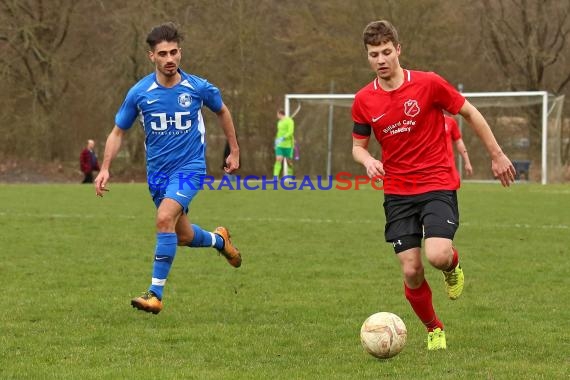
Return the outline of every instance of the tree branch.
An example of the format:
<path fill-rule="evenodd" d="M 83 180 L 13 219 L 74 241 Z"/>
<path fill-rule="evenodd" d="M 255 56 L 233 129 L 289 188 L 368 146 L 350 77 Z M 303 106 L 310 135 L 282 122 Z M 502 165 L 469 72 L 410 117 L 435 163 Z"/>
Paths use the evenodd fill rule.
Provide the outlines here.
<path fill-rule="evenodd" d="M 570 81 L 570 73 L 569 71 L 565 78 L 560 84 L 557 89 L 556 93 L 559 94 L 561 94 L 564 88 Z"/>
<path fill-rule="evenodd" d="M 75 4 L 76 3 L 72 1 L 71 3 L 65 11 L 63 16 L 64 20 L 63 25 L 60 29 L 62 32 L 58 39 L 57 38 L 54 44 L 54 49 L 57 50 L 61 47 L 67 36 L 68 31 L 70 26 L 71 18 L 72 15 L 74 10 Z"/>

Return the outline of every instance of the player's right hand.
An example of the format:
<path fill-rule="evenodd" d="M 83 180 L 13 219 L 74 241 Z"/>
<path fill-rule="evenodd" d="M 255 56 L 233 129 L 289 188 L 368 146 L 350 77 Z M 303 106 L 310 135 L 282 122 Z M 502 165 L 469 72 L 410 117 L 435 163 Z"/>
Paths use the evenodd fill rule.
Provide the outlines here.
<path fill-rule="evenodd" d="M 109 171 L 104 169 L 102 169 L 98 174 L 94 181 L 94 184 L 97 196 L 102 197 L 104 193 L 104 192 L 109 191 L 109 190 L 105 188 L 107 183 L 109 179 Z"/>
<path fill-rule="evenodd" d="M 374 178 L 382 176 L 386 175 L 385 174 L 385 173 L 382 162 L 372 157 L 369 157 L 364 163 L 365 169 L 366 167 L 367 174 L 370 178 Z"/>

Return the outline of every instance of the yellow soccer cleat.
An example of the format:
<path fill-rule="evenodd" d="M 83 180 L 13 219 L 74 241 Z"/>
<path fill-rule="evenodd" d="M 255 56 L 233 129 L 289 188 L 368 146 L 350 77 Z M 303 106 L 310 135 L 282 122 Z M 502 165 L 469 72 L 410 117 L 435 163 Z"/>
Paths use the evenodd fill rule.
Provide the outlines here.
<path fill-rule="evenodd" d="M 460 266 L 458 264 L 454 270 L 449 272 L 443 271 L 448 297 L 452 300 L 456 300 L 462 293 L 464 286 L 464 274 Z"/>
<path fill-rule="evenodd" d="M 237 268 L 241 266 L 242 259 L 239 250 L 232 243 L 230 237 L 229 231 L 224 227 L 217 227 L 214 231 L 214 233 L 222 237 L 224 241 L 224 246 L 222 250 L 218 251 L 226 258 L 230 265 Z"/>
<path fill-rule="evenodd" d="M 142 296 L 135 298 L 131 300 L 131 305 L 138 310 L 142 310 L 146 312 L 150 312 L 154 314 L 158 314 L 162 309 L 162 303 L 160 299 L 158 299 L 154 293 L 150 291 L 146 291 Z"/>
<path fill-rule="evenodd" d="M 446 341 L 445 332 L 439 328 L 437 328 L 432 331 L 428 333 L 428 337 L 427 346 L 428 350 L 437 350 L 446 349 Z"/>

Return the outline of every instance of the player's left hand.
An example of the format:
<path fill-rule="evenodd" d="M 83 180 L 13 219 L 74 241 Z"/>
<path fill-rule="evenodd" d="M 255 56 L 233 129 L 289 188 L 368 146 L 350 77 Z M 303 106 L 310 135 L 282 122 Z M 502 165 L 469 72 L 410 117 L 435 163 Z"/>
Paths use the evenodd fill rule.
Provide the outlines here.
<path fill-rule="evenodd" d="M 492 170 L 495 177 L 499 179 L 503 187 L 509 187 L 511 183 L 514 183 L 516 171 L 513 165 L 507 156 L 503 152 L 500 155 L 492 160 Z"/>
<path fill-rule="evenodd" d="M 103 197 L 104 192 L 110 191 L 106 188 L 107 183 L 109 180 L 110 174 L 109 176 L 109 171 L 104 169 L 105 170 L 100 170 L 100 171 L 94 181 L 94 186 L 96 191 L 96 195 L 100 197 Z"/>
<path fill-rule="evenodd" d="M 275 139 L 275 147 L 276 147 L 281 144 L 284 140 L 284 137 L 280 137 L 280 138 Z"/>
<path fill-rule="evenodd" d="M 227 173 L 231 173 L 239 168 L 239 152 L 230 152 L 230 153 L 226 159 L 226 165 L 223 170 Z"/>

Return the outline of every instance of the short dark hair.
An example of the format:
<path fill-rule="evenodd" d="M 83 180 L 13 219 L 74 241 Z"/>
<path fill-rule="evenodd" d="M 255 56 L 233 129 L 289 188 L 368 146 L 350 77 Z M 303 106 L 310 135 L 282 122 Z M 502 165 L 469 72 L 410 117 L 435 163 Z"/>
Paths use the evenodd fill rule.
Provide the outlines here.
<path fill-rule="evenodd" d="M 154 27 L 153 28 L 148 35 L 146 41 L 152 51 L 157 44 L 164 41 L 169 42 L 174 42 L 179 43 L 183 40 L 183 36 L 178 30 L 176 25 L 172 22 L 168 22 Z"/>
<path fill-rule="evenodd" d="M 397 31 L 395 27 L 387 20 L 380 20 L 378 21 L 374 21 L 368 24 L 365 28 L 363 32 L 363 40 L 365 49 L 369 45 L 376 46 L 392 41 L 395 47 L 400 44 Z"/>
<path fill-rule="evenodd" d="M 278 109 L 277 113 L 283 115 L 285 115 L 285 111 L 282 109 Z"/>

